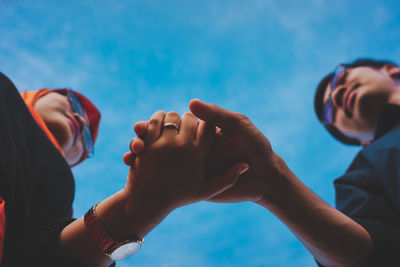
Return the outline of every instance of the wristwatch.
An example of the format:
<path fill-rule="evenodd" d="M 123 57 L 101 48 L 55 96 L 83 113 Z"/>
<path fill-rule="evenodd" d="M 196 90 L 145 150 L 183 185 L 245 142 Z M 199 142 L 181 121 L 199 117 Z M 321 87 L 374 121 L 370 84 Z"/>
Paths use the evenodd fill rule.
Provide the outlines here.
<path fill-rule="evenodd" d="M 104 254 L 108 256 L 113 260 L 121 260 L 133 255 L 138 252 L 142 245 L 144 239 L 137 236 L 133 236 L 124 241 L 120 242 L 115 240 L 109 235 L 101 224 L 96 214 L 95 210 L 98 204 L 96 204 L 84 215 L 84 220 L 86 228 L 91 237 L 95 240 Z"/>

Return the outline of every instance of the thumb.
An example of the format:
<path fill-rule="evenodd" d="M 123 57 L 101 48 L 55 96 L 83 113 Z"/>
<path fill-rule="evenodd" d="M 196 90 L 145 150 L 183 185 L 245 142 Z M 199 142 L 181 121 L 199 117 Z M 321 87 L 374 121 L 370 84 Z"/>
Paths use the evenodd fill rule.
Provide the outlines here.
<path fill-rule="evenodd" d="M 214 104 L 208 104 L 201 101 L 196 98 L 189 103 L 189 107 L 192 113 L 199 118 L 210 123 L 219 127 L 224 131 L 222 132 L 229 134 L 229 131 L 232 135 L 234 129 L 239 125 L 238 123 L 240 118 L 240 114 L 222 108 Z"/>
<path fill-rule="evenodd" d="M 245 173 L 249 169 L 249 165 L 246 163 L 238 163 L 229 167 L 221 174 L 209 177 L 205 181 L 203 188 L 203 194 L 204 199 L 212 198 L 213 196 L 217 195 L 234 186 L 241 174 Z"/>

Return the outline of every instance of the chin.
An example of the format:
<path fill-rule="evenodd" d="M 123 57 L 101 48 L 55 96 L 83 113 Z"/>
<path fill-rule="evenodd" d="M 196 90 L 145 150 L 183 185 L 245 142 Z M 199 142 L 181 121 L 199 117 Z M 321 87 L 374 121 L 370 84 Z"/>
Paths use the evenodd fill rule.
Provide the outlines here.
<path fill-rule="evenodd" d="M 374 128 L 381 113 L 384 107 L 388 102 L 388 99 L 386 95 L 371 94 L 369 95 L 365 95 L 359 99 L 358 105 L 358 109 L 360 117 L 362 118 L 368 128 Z"/>
<path fill-rule="evenodd" d="M 69 165 L 72 166 L 76 165 L 79 162 L 83 155 L 83 150 L 80 145 L 76 144 L 74 146 L 67 148 L 69 149 L 64 150 L 64 156 Z"/>
<path fill-rule="evenodd" d="M 72 159 L 66 156 L 65 159 L 69 165 L 71 167 L 75 166 L 79 162 L 80 158 L 72 158 Z"/>

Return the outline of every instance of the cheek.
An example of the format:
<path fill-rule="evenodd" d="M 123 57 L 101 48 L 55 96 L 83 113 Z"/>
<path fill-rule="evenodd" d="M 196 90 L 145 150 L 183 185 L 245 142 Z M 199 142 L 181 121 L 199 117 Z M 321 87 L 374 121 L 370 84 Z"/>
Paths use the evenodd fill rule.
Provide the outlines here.
<path fill-rule="evenodd" d="M 374 125 L 377 121 L 378 117 L 384 106 L 388 101 L 390 94 L 383 90 L 372 88 L 371 90 L 367 90 L 361 91 L 358 104 L 358 108 L 359 116 L 363 118 L 368 124 Z"/>
<path fill-rule="evenodd" d="M 65 116 L 58 114 L 46 119 L 46 124 L 50 131 L 54 136 L 62 147 L 63 147 L 67 146 L 73 142 L 73 137 L 69 123 Z"/>

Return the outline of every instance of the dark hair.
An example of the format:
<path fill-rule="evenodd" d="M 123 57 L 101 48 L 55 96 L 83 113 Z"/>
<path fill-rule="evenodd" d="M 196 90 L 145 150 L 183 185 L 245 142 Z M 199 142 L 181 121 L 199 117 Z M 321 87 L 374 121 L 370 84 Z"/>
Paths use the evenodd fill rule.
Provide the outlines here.
<path fill-rule="evenodd" d="M 333 125 L 324 123 L 324 105 L 323 100 L 327 87 L 331 81 L 335 73 L 332 72 L 323 78 L 318 85 L 317 88 L 314 101 L 314 108 L 317 116 L 319 120 L 333 137 L 345 144 L 352 145 L 362 145 L 359 139 L 347 136 L 334 126 Z M 348 64 L 340 64 L 348 68 L 353 68 L 360 67 L 364 66 L 369 67 L 376 69 L 381 69 L 384 65 L 389 65 L 398 66 L 390 61 L 384 60 L 362 59 L 358 59 Z"/>

